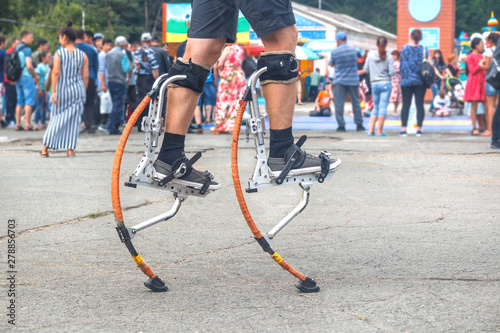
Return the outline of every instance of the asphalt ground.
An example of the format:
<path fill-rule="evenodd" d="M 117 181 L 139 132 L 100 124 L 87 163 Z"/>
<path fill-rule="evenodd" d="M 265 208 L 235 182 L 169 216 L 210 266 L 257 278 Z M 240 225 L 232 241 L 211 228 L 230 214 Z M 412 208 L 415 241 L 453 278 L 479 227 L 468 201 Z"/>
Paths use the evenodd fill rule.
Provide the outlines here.
<path fill-rule="evenodd" d="M 240 211 L 233 189 L 230 166 L 230 136 L 209 133 L 188 135 L 187 153 L 204 152 L 197 168 L 212 170 L 223 187 L 205 198 L 188 198 L 175 218 L 141 231 L 133 242 L 140 254 L 170 288 L 167 293 L 152 293 L 141 284 L 148 278 L 137 267 L 116 234 L 110 194 L 111 170 L 118 137 L 100 133 L 80 136 L 74 159 L 67 158 L 64 151 L 54 152 L 46 160 L 40 157 L 42 132 L 16 132 L 10 128 L 0 131 L 0 164 L 2 172 L 0 191 L 1 305 L 0 331 L 73 332 L 299 332 L 496 332 L 500 330 L 500 190 L 500 153 L 489 148 L 489 138 L 472 137 L 467 133 L 436 133 L 402 138 L 392 131 L 387 138 L 368 138 L 364 132 L 296 131 L 294 136 L 309 135 L 304 148 L 315 154 L 326 149 L 344 162 L 330 181 L 312 186 L 309 206 L 277 236 L 272 248 L 297 269 L 315 279 L 321 288 L 320 293 L 304 294 L 294 288 L 297 280 L 278 266 L 253 239 Z M 246 195 L 251 214 L 263 232 L 267 232 L 300 201 L 300 189 L 296 184 L 258 190 L 257 194 Z M 148 188 L 133 189 L 121 186 L 121 197 L 126 226 L 131 226 L 167 211 L 173 203 L 171 193 Z M 122 163 L 121 183 L 125 182 L 138 163 L 143 152 L 143 134 L 132 132 Z M 240 173 L 244 189 L 254 166 L 254 144 L 245 142 L 242 134 L 240 142 Z M 8 263 L 8 220 L 15 220 L 15 297 L 8 296 L 11 285 Z M 15 327 L 8 323 L 9 305 L 15 299 Z"/>

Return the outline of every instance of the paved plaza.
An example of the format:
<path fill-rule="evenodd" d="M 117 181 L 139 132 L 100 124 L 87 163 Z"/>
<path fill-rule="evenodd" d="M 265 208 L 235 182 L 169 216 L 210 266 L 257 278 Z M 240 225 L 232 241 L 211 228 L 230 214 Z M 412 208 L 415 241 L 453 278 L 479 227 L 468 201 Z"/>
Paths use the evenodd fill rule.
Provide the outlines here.
<path fill-rule="evenodd" d="M 386 138 L 370 138 L 359 132 L 336 133 L 333 126 L 331 130 L 296 131 L 295 136 L 308 135 L 304 148 L 315 155 L 325 148 L 344 162 L 331 180 L 312 186 L 310 205 L 277 236 L 272 248 L 298 270 L 315 279 L 321 288 L 320 293 L 302 294 L 295 287 L 297 280 L 278 266 L 253 239 L 240 211 L 233 188 L 230 166 L 230 135 L 190 134 L 187 139 L 188 154 L 204 152 L 196 167 L 213 171 L 223 188 L 203 199 L 189 197 L 175 218 L 140 232 L 133 241 L 139 253 L 170 288 L 167 293 L 152 293 L 141 284 L 148 278 L 137 267 L 116 234 L 110 194 L 111 170 L 118 137 L 100 133 L 80 136 L 74 159 L 67 158 L 65 151 L 53 152 L 47 160 L 40 158 L 42 132 L 16 132 L 11 128 L 0 131 L 0 190 L 2 229 L 0 229 L 2 314 L 0 331 L 10 331 L 8 288 L 8 220 L 15 220 L 16 243 L 15 330 L 43 332 L 384 332 L 498 332 L 500 328 L 500 153 L 489 148 L 488 138 L 472 137 L 466 132 L 428 132 L 422 137 L 400 137 L 392 130 Z M 263 232 L 267 232 L 300 201 L 300 188 L 294 185 L 262 189 L 246 196 L 251 214 Z M 167 211 L 173 203 L 171 193 L 147 188 L 134 189 L 122 186 L 121 195 L 125 224 L 131 226 Z M 121 180 L 122 185 L 137 165 L 143 152 L 143 134 L 133 131 L 123 157 Z M 254 166 L 254 143 L 245 143 L 243 134 L 240 138 L 240 174 L 244 189 Z"/>

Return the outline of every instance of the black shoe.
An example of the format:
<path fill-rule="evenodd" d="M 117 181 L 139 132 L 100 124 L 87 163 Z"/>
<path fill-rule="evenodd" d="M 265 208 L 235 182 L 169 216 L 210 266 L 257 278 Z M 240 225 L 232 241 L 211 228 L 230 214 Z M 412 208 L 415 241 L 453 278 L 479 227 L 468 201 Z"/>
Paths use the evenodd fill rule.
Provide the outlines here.
<path fill-rule="evenodd" d="M 492 141 L 490 147 L 493 149 L 500 149 L 500 140 L 494 140 L 496 141 Z"/>
<path fill-rule="evenodd" d="M 365 131 L 366 129 L 361 123 L 359 126 L 358 124 L 356 130 L 359 131 Z"/>
<path fill-rule="evenodd" d="M 197 133 L 197 131 L 190 126 L 191 127 L 188 127 L 187 133 L 190 134 Z"/>
<path fill-rule="evenodd" d="M 86 128 L 84 128 L 80 130 L 80 134 L 83 134 L 88 132 L 88 128 L 84 127 Z"/>
<path fill-rule="evenodd" d="M 5 128 L 9 125 L 3 120 L 1 121 L 0 122 L 0 128 L 4 129 Z"/>
<path fill-rule="evenodd" d="M 170 182 L 180 185 L 192 187 L 197 189 L 201 189 L 205 182 L 206 178 L 206 174 L 201 172 L 197 170 L 192 167 L 187 167 L 185 174 L 179 178 L 175 178 Z M 154 168 L 155 172 L 153 172 L 155 180 L 161 180 L 168 175 L 172 173 L 172 166 L 164 162 L 157 159 L 154 163 Z M 208 190 L 216 190 L 221 188 L 220 184 L 212 180 L 208 186 Z M 173 163 L 173 165 L 182 164 L 180 163 L 185 162 L 189 159 L 184 155 L 183 155 Z"/>
<path fill-rule="evenodd" d="M 96 132 L 97 128 L 96 126 L 90 126 L 92 127 L 88 128 L 87 132 L 89 133 L 87 134 L 94 134 Z"/>
<path fill-rule="evenodd" d="M 292 176 L 305 174 L 320 173 L 321 171 L 321 163 L 322 161 L 320 157 L 315 156 L 308 154 L 304 151 L 300 151 L 301 154 L 290 171 L 287 176 Z M 268 167 L 271 169 L 273 176 L 278 177 L 284 169 L 287 162 L 290 158 L 294 151 L 294 145 L 286 152 L 285 157 L 281 158 L 276 158 L 268 157 Z M 341 164 L 341 160 L 334 158 L 330 158 L 330 165 L 329 170 L 330 172 L 338 168 Z"/>
<path fill-rule="evenodd" d="M 346 132 L 346 130 L 345 126 L 338 126 L 337 131 L 338 132 Z"/>

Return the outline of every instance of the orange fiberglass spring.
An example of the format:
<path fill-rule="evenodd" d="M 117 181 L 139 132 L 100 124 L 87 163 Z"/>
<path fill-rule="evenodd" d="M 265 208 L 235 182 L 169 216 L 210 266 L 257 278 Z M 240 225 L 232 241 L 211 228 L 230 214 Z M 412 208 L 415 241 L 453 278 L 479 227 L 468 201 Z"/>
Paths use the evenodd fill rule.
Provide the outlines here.
<path fill-rule="evenodd" d="M 254 236 L 262 247 L 261 241 L 264 241 L 267 246 L 264 250 L 269 253 L 274 260 L 285 270 L 300 280 L 305 281 L 308 277 L 296 270 L 271 249 L 269 245 L 256 225 L 248 209 L 242 190 L 239 176 L 238 161 L 237 155 L 238 151 L 238 143 L 243 115 L 246 109 L 247 101 L 241 102 L 236 115 L 235 124 L 233 132 L 231 148 L 231 165 L 233 182 L 237 199 L 244 217 Z"/>
<path fill-rule="evenodd" d="M 121 164 L 124 149 L 131 131 L 133 127 L 139 116 L 151 100 L 150 96 L 146 96 L 139 105 L 133 113 L 129 119 L 124 129 L 119 141 L 115 156 L 112 170 L 111 193 L 112 202 L 115 219 L 116 223 L 123 223 L 123 217 L 120 198 L 119 185 L 119 180 Z"/>
<path fill-rule="evenodd" d="M 121 135 L 115 155 L 112 171 L 111 192 L 113 210 L 117 224 L 117 230 L 121 239 L 125 244 L 138 268 L 147 276 L 156 283 L 160 281 L 160 291 L 165 291 L 168 289 L 152 270 L 146 263 L 132 245 L 128 232 L 124 224 L 123 216 L 120 199 L 119 184 L 119 178 L 123 153 L 129 136 L 138 118 L 151 100 L 151 97 L 146 96 L 133 113 L 129 119 Z M 149 281 L 144 284 L 150 284 L 153 282 Z"/>

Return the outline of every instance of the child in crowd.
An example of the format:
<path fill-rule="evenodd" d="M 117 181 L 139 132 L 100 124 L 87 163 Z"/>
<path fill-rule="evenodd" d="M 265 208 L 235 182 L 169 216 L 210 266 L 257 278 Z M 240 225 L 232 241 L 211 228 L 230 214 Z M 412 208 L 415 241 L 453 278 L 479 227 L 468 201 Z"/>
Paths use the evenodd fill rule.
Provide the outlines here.
<path fill-rule="evenodd" d="M 37 89 L 36 106 L 34 120 L 35 126 L 39 129 L 45 129 L 46 125 L 46 114 L 48 107 L 48 98 L 46 92 L 46 82 L 50 71 L 49 64 L 51 60 L 51 56 L 50 52 L 46 51 L 42 51 L 40 54 L 40 62 L 35 69 L 35 73 L 37 77 Z"/>
<path fill-rule="evenodd" d="M 330 93 L 331 89 L 332 82 L 328 81 L 325 84 L 325 89 L 319 92 L 315 101 L 315 110 L 311 111 L 309 115 L 312 117 L 329 117 L 332 115 L 331 106 L 332 97 Z"/>
<path fill-rule="evenodd" d="M 448 96 L 447 95 L 445 90 L 441 89 L 435 97 L 433 101 L 434 110 L 433 110 L 436 116 L 444 117 L 446 116 L 450 116 L 450 108 L 451 102 Z"/>

